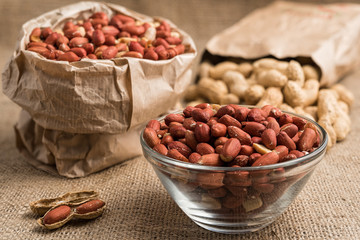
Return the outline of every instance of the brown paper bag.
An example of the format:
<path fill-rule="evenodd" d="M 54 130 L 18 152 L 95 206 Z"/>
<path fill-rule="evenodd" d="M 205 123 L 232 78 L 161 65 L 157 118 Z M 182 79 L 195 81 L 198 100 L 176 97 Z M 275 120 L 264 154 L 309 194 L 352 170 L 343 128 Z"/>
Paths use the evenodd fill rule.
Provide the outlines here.
<path fill-rule="evenodd" d="M 73 63 L 55 61 L 46 59 L 36 53 L 24 50 L 32 30 L 36 27 L 44 27 L 61 28 L 65 22 L 71 19 L 81 19 L 88 18 L 93 12 L 102 11 L 111 16 L 116 13 L 122 13 L 143 21 L 152 21 L 153 19 L 114 4 L 91 2 L 80 2 L 44 14 L 27 22 L 23 26 L 15 52 L 5 67 L 2 75 L 3 91 L 8 97 L 24 109 L 15 128 L 18 148 L 31 164 L 43 170 L 69 177 L 82 177 L 134 157 L 141 154 L 139 138 L 139 133 L 145 122 L 162 114 L 174 106 L 191 81 L 191 65 L 196 55 L 196 47 L 190 36 L 178 28 L 168 20 L 169 24 L 183 36 L 183 44 L 187 46 L 188 51 L 169 60 L 155 61 L 133 58 L 121 58 L 110 60 L 95 60 L 85 59 Z"/>
<path fill-rule="evenodd" d="M 206 49 L 210 54 L 228 57 L 234 57 L 248 59 L 255 59 L 271 55 L 279 59 L 300 57 L 304 61 L 314 62 L 321 70 L 321 84 L 324 86 L 333 84 L 350 71 L 359 66 L 360 60 L 360 4 L 354 4 L 343 3 L 333 4 L 313 4 L 290 2 L 276 1 L 266 7 L 254 11 L 231 27 L 216 35 L 207 43 Z"/>
<path fill-rule="evenodd" d="M 82 177 L 109 167 L 115 164 L 124 162 L 141 154 L 141 148 L 139 138 L 139 134 L 141 130 L 141 126 L 138 127 L 121 134 L 84 134 L 68 133 L 56 130 L 45 129 L 34 122 L 26 111 L 22 110 L 20 114 L 19 120 L 15 127 L 17 147 L 29 163 L 40 169 L 55 175 L 59 174 L 71 178 Z"/>
<path fill-rule="evenodd" d="M 66 62 L 49 60 L 33 52 L 25 51 L 25 47 L 29 40 L 29 35 L 34 27 L 44 27 L 61 28 L 65 21 L 72 19 L 81 19 L 89 17 L 94 11 L 103 11 L 111 16 L 117 11 L 144 21 L 152 21 L 152 18 L 139 14 L 117 5 L 93 2 L 79 2 L 47 13 L 24 24 L 17 48 L 12 57 L 6 66 L 2 75 L 3 85 L 3 92 L 12 100 L 30 113 L 35 122 L 44 128 L 74 133 L 123 133 L 140 124 L 165 112 L 174 105 L 191 81 L 191 64 L 196 55 L 196 48 L 194 42 L 188 34 L 177 28 L 174 24 L 167 20 L 183 37 L 183 44 L 188 45 L 190 51 L 168 60 L 156 61 L 133 58 L 120 58 L 112 60 L 94 60 L 84 59 L 79 62 L 70 63 Z"/>

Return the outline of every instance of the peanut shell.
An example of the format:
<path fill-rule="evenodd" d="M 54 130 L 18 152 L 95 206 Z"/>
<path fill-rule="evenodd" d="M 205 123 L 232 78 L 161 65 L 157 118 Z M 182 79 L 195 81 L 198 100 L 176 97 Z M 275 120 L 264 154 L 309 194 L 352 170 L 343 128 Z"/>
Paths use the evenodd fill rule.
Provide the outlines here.
<path fill-rule="evenodd" d="M 60 204 L 63 205 L 71 207 L 71 211 L 69 215 L 64 219 L 60 221 L 50 224 L 48 224 L 44 223 L 44 217 L 50 212 L 55 209 L 59 207 L 59 205 L 55 206 L 51 208 L 45 213 L 43 217 L 39 218 L 37 221 L 38 224 L 43 227 L 49 229 L 54 229 L 59 228 L 66 224 L 68 222 L 73 219 L 93 219 L 99 217 L 103 213 L 106 206 L 105 202 L 101 200 L 100 201 L 104 202 L 104 205 L 94 211 L 88 212 L 89 213 L 80 214 L 76 212 L 76 207 L 95 199 L 89 199 L 77 204 Z"/>
<path fill-rule="evenodd" d="M 39 215 L 43 215 L 50 209 L 55 207 L 56 206 L 63 204 L 70 206 L 80 205 L 83 203 L 93 199 L 98 198 L 99 194 L 95 191 L 81 191 L 77 192 L 69 192 L 59 197 L 55 198 L 43 199 L 36 201 L 30 203 L 30 208 L 35 214 Z"/>

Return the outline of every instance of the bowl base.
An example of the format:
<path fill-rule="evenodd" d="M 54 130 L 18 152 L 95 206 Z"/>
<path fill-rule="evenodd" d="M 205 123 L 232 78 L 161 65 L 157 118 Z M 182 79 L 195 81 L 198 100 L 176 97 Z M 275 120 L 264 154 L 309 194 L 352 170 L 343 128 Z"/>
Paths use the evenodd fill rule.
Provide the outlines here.
<path fill-rule="evenodd" d="M 233 225 L 235 224 L 229 224 L 229 226 L 226 226 L 226 224 L 221 225 L 223 226 L 209 224 L 202 222 L 197 221 L 193 219 L 192 220 L 199 226 L 207 230 L 219 233 L 226 234 L 242 234 L 259 231 L 272 223 L 277 219 L 275 218 L 270 218 L 272 219 L 267 219 L 267 221 L 266 222 L 258 223 L 244 224 L 244 223 Z"/>

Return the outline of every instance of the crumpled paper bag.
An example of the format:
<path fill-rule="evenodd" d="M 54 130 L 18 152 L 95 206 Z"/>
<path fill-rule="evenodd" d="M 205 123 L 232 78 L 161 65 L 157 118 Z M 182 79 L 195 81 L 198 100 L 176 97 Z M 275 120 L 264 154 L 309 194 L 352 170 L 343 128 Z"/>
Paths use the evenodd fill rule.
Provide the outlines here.
<path fill-rule="evenodd" d="M 107 13 L 109 17 L 116 13 L 122 13 L 143 21 L 152 21 L 152 18 L 113 4 L 93 2 L 80 2 L 44 14 L 27 22 L 23 25 L 16 49 L 4 69 L 2 76 L 4 94 L 24 109 L 15 128 L 17 139 L 17 145 L 20 151 L 31 164 L 43 170 L 69 177 L 81 177 L 103 169 L 141 154 L 139 134 L 146 121 L 157 117 L 173 107 L 192 80 L 191 64 L 196 57 L 196 47 L 191 37 L 168 20 L 164 19 L 183 36 L 183 43 L 188 49 L 187 53 L 179 55 L 169 60 L 154 61 L 150 60 L 133 58 L 119 58 L 111 60 L 95 60 L 85 59 L 73 63 L 55 61 L 46 59 L 36 53 L 24 50 L 34 27 L 44 27 L 61 28 L 67 20 L 88 18 L 93 12 L 100 11 Z"/>
<path fill-rule="evenodd" d="M 55 175 L 59 174 L 68 178 L 83 177 L 95 172 L 102 170 L 118 163 L 124 162 L 141 154 L 141 148 L 139 140 L 139 135 L 142 125 L 120 134 L 100 134 L 96 133 L 92 134 L 85 134 L 69 133 L 61 131 L 45 129 L 34 122 L 30 115 L 26 111 L 22 110 L 20 114 L 19 120 L 15 126 L 17 148 L 30 164 L 40 169 Z"/>
<path fill-rule="evenodd" d="M 214 36 L 207 44 L 206 49 L 210 54 L 228 57 L 235 57 L 252 60 L 270 55 L 279 59 L 290 58 L 300 58 L 301 61 L 312 62 L 316 64 L 321 70 L 321 85 L 325 86 L 333 84 L 360 64 L 360 5 L 349 3 L 323 4 L 313 4 L 292 2 L 276 1 L 266 7 L 254 11 L 234 25 Z"/>
<path fill-rule="evenodd" d="M 75 133 L 123 133 L 149 119 L 156 117 L 165 112 L 174 105 L 182 93 L 191 82 L 191 65 L 196 55 L 196 48 L 194 42 L 188 34 L 177 28 L 174 24 L 167 20 L 183 37 L 183 44 L 189 47 L 190 51 L 168 60 L 154 61 L 145 59 L 129 58 L 119 58 L 112 60 L 95 60 L 85 59 L 79 62 L 66 62 L 49 60 L 36 53 L 24 50 L 29 40 L 29 35 L 34 27 L 44 27 L 61 28 L 66 20 L 87 18 L 95 11 L 103 11 L 111 16 L 117 11 L 144 21 L 151 21 L 152 18 L 136 13 L 118 5 L 93 2 L 80 2 L 44 14 L 23 24 L 21 35 L 17 47 L 10 60 L 5 67 L 2 77 L 4 94 L 24 109 L 29 112 L 34 121 L 44 128 Z"/>

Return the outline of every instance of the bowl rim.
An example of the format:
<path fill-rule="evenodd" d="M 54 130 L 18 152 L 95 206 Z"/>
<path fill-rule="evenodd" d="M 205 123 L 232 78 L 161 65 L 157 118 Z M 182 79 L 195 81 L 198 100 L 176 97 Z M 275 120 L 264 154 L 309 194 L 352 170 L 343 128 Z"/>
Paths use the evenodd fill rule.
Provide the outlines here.
<path fill-rule="evenodd" d="M 301 163 L 306 163 L 310 160 L 311 161 L 316 159 L 324 153 L 325 153 L 328 141 L 328 135 L 324 128 L 320 126 L 317 122 L 307 117 L 299 115 L 300 114 L 292 113 L 287 111 L 281 110 L 284 113 L 304 119 L 311 123 L 315 125 L 320 133 L 323 137 L 322 144 L 316 149 L 312 152 L 296 159 L 280 163 L 273 164 L 260 166 L 237 167 L 215 166 L 211 166 L 203 165 L 180 161 L 161 154 L 150 148 L 143 138 L 143 134 L 146 127 L 143 128 L 140 135 L 140 142 L 143 149 L 146 153 L 150 154 L 152 158 L 159 162 L 160 162 L 188 169 L 189 170 L 226 171 L 252 171 L 265 170 L 290 167 L 297 165 Z M 169 114 L 175 113 L 175 114 L 184 112 L 182 110 L 175 110 L 160 117 L 155 120 L 161 121 Z M 260 108 L 255 106 L 249 105 L 237 105 L 252 108 Z"/>

